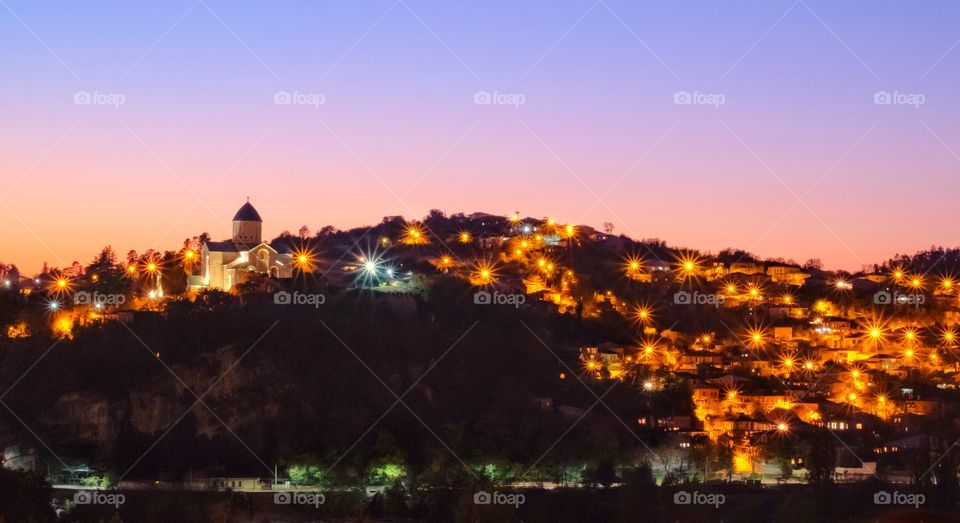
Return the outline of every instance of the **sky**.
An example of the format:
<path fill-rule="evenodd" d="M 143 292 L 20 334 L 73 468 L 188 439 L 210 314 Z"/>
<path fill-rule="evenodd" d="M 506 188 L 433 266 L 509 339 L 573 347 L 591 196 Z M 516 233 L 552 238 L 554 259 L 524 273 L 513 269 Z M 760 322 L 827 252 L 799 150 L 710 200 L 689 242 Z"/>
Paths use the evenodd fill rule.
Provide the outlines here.
<path fill-rule="evenodd" d="M 185 238 L 208 232 L 217 240 L 230 236 L 230 218 L 248 196 L 263 217 L 266 238 L 307 225 L 312 231 L 329 224 L 343 229 L 378 222 L 385 214 L 421 218 L 433 207 L 449 213 L 478 211 L 544 217 L 598 227 L 610 221 L 615 232 L 713 252 L 737 246 L 764 257 L 821 258 L 826 268 L 851 270 L 935 245 L 958 246 L 956 213 L 960 170 L 960 121 L 955 87 L 960 84 L 960 4 L 953 2 L 779 0 L 644 2 L 610 0 L 449 2 L 412 0 L 250 2 L 207 0 L 68 2 L 0 1 L 0 222 L 5 236 L 0 259 L 27 272 L 89 260 L 108 243 L 118 251 L 177 248 Z"/>

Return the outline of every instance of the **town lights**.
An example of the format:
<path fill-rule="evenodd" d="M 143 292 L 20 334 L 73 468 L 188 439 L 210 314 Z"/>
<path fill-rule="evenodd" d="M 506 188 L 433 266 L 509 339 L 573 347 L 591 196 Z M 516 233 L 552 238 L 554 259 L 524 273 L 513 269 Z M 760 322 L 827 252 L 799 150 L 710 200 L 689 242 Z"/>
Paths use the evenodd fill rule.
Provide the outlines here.
<path fill-rule="evenodd" d="M 951 292 L 954 288 L 954 280 L 950 277 L 942 277 L 940 283 L 940 285 L 943 290 L 947 292 Z"/>
<path fill-rule="evenodd" d="M 747 342 L 750 347 L 755 349 L 763 347 L 765 343 L 765 339 L 766 331 L 761 327 L 757 326 L 748 329 L 747 336 Z"/>
<path fill-rule="evenodd" d="M 892 272 L 892 276 L 895 282 L 899 283 L 905 278 L 905 274 L 902 268 L 896 267 L 898 268 L 894 268 Z"/>
<path fill-rule="evenodd" d="M 786 432 L 789 430 L 789 426 L 785 423 L 781 422 L 777 424 L 777 430 L 780 432 Z"/>
<path fill-rule="evenodd" d="M 459 242 L 463 244 L 467 244 L 471 242 L 472 238 L 472 236 L 469 232 L 465 231 L 461 231 L 458 236 L 459 238 Z"/>
<path fill-rule="evenodd" d="M 638 306 L 635 313 L 636 318 L 641 322 L 645 323 L 649 322 L 652 318 L 652 311 L 649 307 L 645 306 Z"/>
<path fill-rule="evenodd" d="M 50 291 L 55 294 L 60 295 L 64 294 L 70 291 L 72 286 L 70 281 L 66 277 L 62 276 L 56 276 L 51 282 L 49 286 Z"/>
<path fill-rule="evenodd" d="M 470 279 L 472 284 L 476 286 L 483 286 L 493 284 L 496 280 L 496 272 L 494 267 L 492 264 L 485 262 L 478 262 L 475 266 Z"/>
<path fill-rule="evenodd" d="M 646 381 L 643 385 L 644 390 L 648 391 L 652 391 L 654 388 L 654 383 L 650 381 Z"/>
<path fill-rule="evenodd" d="M 302 248 L 294 251 L 292 255 L 295 266 L 302 271 L 307 271 L 312 269 L 314 264 L 314 256 L 312 251 Z"/>
<path fill-rule="evenodd" d="M 956 332 L 951 329 L 947 329 L 943 331 L 941 338 L 942 337 L 943 342 L 949 346 L 953 346 L 956 340 L 957 336 Z"/>
<path fill-rule="evenodd" d="M 908 343 L 913 343 L 917 338 L 917 331 L 914 329 L 906 329 L 903 334 L 904 341 Z"/>
<path fill-rule="evenodd" d="M 794 366 L 794 359 L 788 356 L 783 358 L 782 362 L 782 366 L 786 369 L 788 370 L 792 370 Z"/>
<path fill-rule="evenodd" d="M 915 290 L 919 290 L 923 288 L 924 284 L 922 277 L 918 276 L 914 276 L 910 278 L 910 286 Z"/>
<path fill-rule="evenodd" d="M 699 266 L 700 262 L 698 258 L 691 254 L 685 254 L 680 256 L 677 262 L 677 272 L 680 279 L 687 279 L 696 276 L 700 268 Z"/>
<path fill-rule="evenodd" d="M 404 244 L 411 245 L 422 245 L 427 243 L 427 239 L 423 229 L 418 225 L 412 224 L 407 226 L 402 241 Z"/>
<path fill-rule="evenodd" d="M 627 274 L 633 276 L 637 274 L 641 271 L 643 264 L 641 258 L 634 256 L 628 256 L 624 262 L 624 267 Z"/>
<path fill-rule="evenodd" d="M 55 300 L 50 300 L 47 304 L 47 308 L 51 311 L 55 311 L 59 310 L 60 306 L 60 305 L 59 301 Z"/>

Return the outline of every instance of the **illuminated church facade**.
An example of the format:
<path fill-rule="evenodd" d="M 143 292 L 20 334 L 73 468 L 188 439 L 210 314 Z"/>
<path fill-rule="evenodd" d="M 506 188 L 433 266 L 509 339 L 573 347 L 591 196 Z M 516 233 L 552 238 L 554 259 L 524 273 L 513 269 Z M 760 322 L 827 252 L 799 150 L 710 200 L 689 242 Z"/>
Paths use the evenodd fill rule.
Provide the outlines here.
<path fill-rule="evenodd" d="M 194 290 L 206 288 L 229 291 L 237 284 L 256 274 L 267 275 L 274 278 L 291 278 L 293 274 L 293 255 L 288 249 L 278 250 L 262 239 L 262 219 L 256 209 L 247 201 L 237 212 L 233 218 L 232 238 L 226 241 L 216 242 L 205 242 L 201 248 L 201 266 L 200 275 L 189 276 L 189 287 Z"/>

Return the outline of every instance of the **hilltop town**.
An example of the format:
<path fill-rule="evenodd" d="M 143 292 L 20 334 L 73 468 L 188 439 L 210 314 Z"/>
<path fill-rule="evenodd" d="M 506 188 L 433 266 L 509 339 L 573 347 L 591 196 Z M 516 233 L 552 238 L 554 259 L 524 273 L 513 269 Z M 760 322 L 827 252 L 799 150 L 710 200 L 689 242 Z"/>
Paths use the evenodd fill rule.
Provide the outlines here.
<path fill-rule="evenodd" d="M 253 325 L 275 318 L 289 344 L 306 343 L 306 328 L 335 347 L 371 344 L 373 368 L 415 388 L 427 385 L 401 376 L 439 363 L 459 337 L 469 340 L 473 322 L 502 334 L 502 345 L 492 337 L 484 350 L 494 362 L 477 361 L 443 373 L 483 375 L 494 396 L 508 389 L 511 406 L 496 412 L 516 425 L 555 426 L 554 436 L 529 439 L 526 454 L 489 447 L 459 461 L 504 487 L 614 485 L 626 482 L 625 468 L 645 464 L 658 485 L 724 480 L 765 485 L 835 484 L 874 481 L 944 489 L 956 484 L 960 366 L 958 343 L 960 252 L 941 249 L 886 260 L 856 273 L 824 271 L 817 260 L 762 259 L 735 248 L 712 254 L 614 234 L 610 223 L 599 229 L 549 218 L 432 212 L 420 221 L 388 216 L 375 226 L 342 231 L 329 227 L 262 239 L 260 213 L 248 202 L 237 212 L 231 237 L 220 242 L 200 233 L 175 251 L 130 253 L 123 259 L 107 247 L 89 264 L 49 269 L 29 277 L 4 264 L 0 294 L 4 354 L 53 341 L 66 347 L 91 343 L 105 332 L 136 333 L 124 346 L 135 345 L 142 332 L 151 357 L 195 372 L 193 351 L 211 351 L 234 342 L 230 325 L 254 340 Z M 25 424 L 56 436 L 65 448 L 74 439 L 101 449 L 88 461 L 90 475 L 103 474 L 118 439 L 124 419 L 83 410 L 91 405 L 125 405 L 137 433 L 159 434 L 164 423 L 144 421 L 153 407 L 127 400 L 99 399 L 65 385 L 50 395 L 48 407 L 60 417 Z M 46 460 L 14 420 L 3 426 L 8 468 L 36 469 Z M 331 438 L 294 451 L 314 457 L 272 456 L 291 465 L 287 480 L 309 463 L 331 464 L 350 442 Z M 415 335 L 400 357 L 384 348 L 390 333 L 411 325 L 440 333 L 430 358 L 419 356 Z M 394 477 L 384 476 L 382 459 L 354 464 L 381 485 L 424 472 L 408 457 Z M 597 452 L 565 448 L 563 462 L 541 461 L 551 450 L 550 441 L 578 427 L 589 432 L 574 437 Z M 429 403 L 470 404 L 472 392 L 434 383 L 421 390 Z M 162 343 L 163 328 L 199 314 L 218 319 L 192 328 L 184 343 Z M 338 330 L 376 321 L 379 343 Z M 112 474 L 128 482 L 154 478 L 127 462 Z M 350 354 L 329 358 L 317 377 L 341 372 Z M 26 363 L 8 363 L 4 381 L 10 387 Z M 484 434 L 494 418 L 480 417 L 465 423 Z M 321 398 L 297 390 L 299 377 L 280 387 L 296 396 Z M 244 385 L 236 385 L 220 399 L 229 406 Z M 183 482 L 183 473 L 164 473 L 162 481 Z M 85 481 L 73 471 L 54 482 Z M 207 417 L 207 437 L 223 432 Z M 357 309 L 357 303 L 373 303 L 381 313 Z M 222 488 L 222 479 L 200 482 L 207 488 Z M 459 423 L 436 412 L 436 423 Z M 250 423 L 235 415 L 227 425 Z M 214 337 L 203 336 L 203 329 L 219 329 Z"/>

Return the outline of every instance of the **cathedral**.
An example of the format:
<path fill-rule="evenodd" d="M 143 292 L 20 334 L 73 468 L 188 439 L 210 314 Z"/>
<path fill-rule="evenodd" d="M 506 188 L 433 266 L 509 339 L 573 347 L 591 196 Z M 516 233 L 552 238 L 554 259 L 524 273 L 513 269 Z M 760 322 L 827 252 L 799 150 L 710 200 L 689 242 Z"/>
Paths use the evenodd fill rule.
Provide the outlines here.
<path fill-rule="evenodd" d="M 293 254 L 285 247 L 279 251 L 268 243 L 262 240 L 262 219 L 257 211 L 248 200 L 237 212 L 233 218 L 233 230 L 232 239 L 220 242 L 205 242 L 201 248 L 201 275 L 189 276 L 189 287 L 193 290 L 208 288 L 228 291 L 251 275 L 262 274 L 275 278 L 291 278 L 293 274 Z"/>

